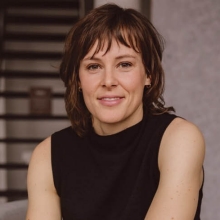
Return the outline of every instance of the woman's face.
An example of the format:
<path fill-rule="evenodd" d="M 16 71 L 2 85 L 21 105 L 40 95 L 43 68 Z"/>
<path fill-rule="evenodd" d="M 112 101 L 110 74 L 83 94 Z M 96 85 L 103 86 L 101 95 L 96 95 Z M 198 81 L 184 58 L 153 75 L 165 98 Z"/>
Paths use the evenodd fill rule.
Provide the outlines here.
<path fill-rule="evenodd" d="M 143 94 L 144 86 L 150 84 L 150 79 L 146 74 L 141 55 L 132 49 L 120 44 L 113 40 L 110 50 L 105 54 L 107 46 L 105 44 L 102 50 L 101 50 L 93 56 L 96 49 L 97 42 L 80 63 L 79 73 L 80 85 L 85 103 L 92 116 L 94 129 L 99 135 L 107 135 L 116 133 L 125 129 L 141 121 L 143 114 L 142 98 Z"/>

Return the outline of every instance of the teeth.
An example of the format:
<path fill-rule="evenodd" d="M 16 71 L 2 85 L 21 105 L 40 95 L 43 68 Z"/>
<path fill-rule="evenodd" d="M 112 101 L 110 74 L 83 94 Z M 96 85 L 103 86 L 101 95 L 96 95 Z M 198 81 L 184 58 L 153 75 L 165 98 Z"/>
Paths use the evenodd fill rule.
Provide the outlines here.
<path fill-rule="evenodd" d="M 117 97 L 109 98 L 105 97 L 107 98 L 102 98 L 102 100 L 107 100 L 111 101 L 114 100 L 118 100 L 120 98 Z"/>

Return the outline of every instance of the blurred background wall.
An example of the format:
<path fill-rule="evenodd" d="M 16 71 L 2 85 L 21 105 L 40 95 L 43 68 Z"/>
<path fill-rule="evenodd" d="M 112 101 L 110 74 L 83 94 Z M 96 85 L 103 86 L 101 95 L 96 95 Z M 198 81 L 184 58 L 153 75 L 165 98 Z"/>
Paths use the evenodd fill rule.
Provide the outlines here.
<path fill-rule="evenodd" d="M 219 112 L 220 108 L 220 18 L 220 0 L 180 0 L 176 1 L 170 0 L 152 0 L 152 21 L 156 27 L 164 37 L 166 41 L 166 46 L 164 56 L 164 66 L 166 74 L 166 89 L 165 96 L 167 103 L 174 106 L 178 115 L 184 117 L 199 126 L 205 137 L 206 142 L 205 175 L 204 196 L 202 208 L 202 220 L 209 220 L 220 219 L 220 212 L 219 208 L 220 200 L 220 170 L 220 146 L 219 142 L 220 126 L 220 116 Z"/>
<path fill-rule="evenodd" d="M 220 196 L 219 185 L 220 187 L 220 154 L 218 137 L 220 128 L 220 117 L 218 113 L 220 108 L 220 91 L 219 87 L 220 83 L 220 48 L 219 44 L 220 34 L 220 0 L 214 0 L 152 0 L 151 3 L 151 19 L 153 23 L 166 40 L 166 46 L 164 54 L 163 64 L 166 74 L 166 82 L 165 99 L 168 105 L 173 105 L 176 109 L 176 114 L 184 117 L 199 126 L 205 136 L 207 148 L 205 162 L 205 174 L 204 197 L 202 208 L 202 220 L 215 220 L 220 219 L 220 212 L 219 208 Z M 38 81 L 22 79 L 19 83 L 10 79 L 6 82 L 0 79 L 0 90 L 14 90 L 23 91 L 24 89 L 28 90 L 31 85 L 41 85 L 46 86 L 50 85 L 55 92 L 63 91 L 63 84 L 59 81 Z M 7 123 L 0 121 L 0 136 L 13 135 L 31 135 L 31 131 L 32 125 L 24 123 L 20 125 L 23 129 L 21 129 L 11 122 Z M 114 2 L 126 8 L 131 7 L 149 15 L 149 8 L 146 8 L 146 0 L 94 0 L 95 7 L 108 2 Z M 14 104 L 10 100 L 0 99 L 0 113 L 11 112 L 17 111 L 24 114 L 28 109 L 28 102 L 23 100 L 18 100 Z M 44 130 L 42 130 L 42 123 L 35 120 L 35 131 L 36 136 L 43 137 L 50 135 L 51 132 L 68 125 L 68 122 L 52 124 L 52 126 L 44 122 Z M 8 146 L 8 156 L 5 152 L 5 147 L 2 143 L 0 146 L 0 162 L 4 162 L 6 158 L 12 161 L 23 161 L 22 152 L 18 152 L 14 146 Z M 25 183 L 25 173 L 15 178 L 10 174 L 7 175 L 10 186 L 18 186 L 23 188 Z M 11 60 L 10 63 L 2 63 L 4 68 L 14 69 L 18 68 L 33 69 L 33 63 L 13 63 Z M 53 100 L 53 113 L 58 114 L 65 114 L 64 103 L 60 100 Z M 41 43 L 38 45 L 27 45 L 37 50 L 63 50 L 60 44 L 54 48 Z M 0 189 L 6 188 L 6 175 L 4 171 L 0 170 Z M 45 68 L 49 71 L 54 70 L 54 63 L 50 63 L 37 65 L 37 69 Z M 15 49 L 21 46 L 26 47 L 25 43 L 15 45 L 10 42 L 6 47 Z M 54 30 L 67 32 L 67 29 L 59 28 L 51 29 L 52 33 Z M 26 149 L 25 144 L 20 147 Z M 29 148 L 33 149 L 34 145 Z"/>

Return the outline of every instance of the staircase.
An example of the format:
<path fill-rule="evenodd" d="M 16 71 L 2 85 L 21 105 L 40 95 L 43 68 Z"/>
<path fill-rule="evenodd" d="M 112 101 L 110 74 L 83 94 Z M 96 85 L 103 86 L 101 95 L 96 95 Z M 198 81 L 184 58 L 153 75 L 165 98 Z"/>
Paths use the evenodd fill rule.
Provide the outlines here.
<path fill-rule="evenodd" d="M 10 0 L 0 3 L 0 70 L 0 104 L 2 104 L 0 112 L 0 129 L 4 129 L 5 132 L 0 133 L 0 146 L 6 153 L 5 160 L 0 161 L 0 171 L 6 172 L 5 178 L 8 186 L 4 189 L 0 189 L 0 197 L 5 197 L 8 201 L 27 198 L 26 183 L 26 179 L 28 164 L 31 153 L 36 145 L 45 138 L 58 130 L 70 125 L 66 115 L 63 101 L 64 91 L 64 87 L 59 77 L 58 71 L 64 43 L 65 37 L 71 26 L 77 21 L 84 11 L 88 10 L 88 4 L 85 10 L 85 2 L 73 0 L 51 1 L 53 0 L 19 0 L 9 1 Z M 50 91 L 47 101 L 50 102 L 50 112 L 37 114 L 32 112 L 30 103 L 32 99 L 31 92 L 34 89 L 38 92 Z M 35 105 L 41 100 L 35 101 Z"/>

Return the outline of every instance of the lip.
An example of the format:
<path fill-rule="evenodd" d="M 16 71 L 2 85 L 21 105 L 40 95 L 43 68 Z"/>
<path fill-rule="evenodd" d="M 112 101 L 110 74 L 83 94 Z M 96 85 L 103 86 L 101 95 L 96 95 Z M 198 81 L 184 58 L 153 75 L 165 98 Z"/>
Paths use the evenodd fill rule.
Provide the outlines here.
<path fill-rule="evenodd" d="M 101 105 L 108 106 L 110 107 L 115 106 L 121 103 L 124 98 L 125 97 L 117 96 L 101 96 L 103 97 L 99 97 L 98 100 Z"/>

